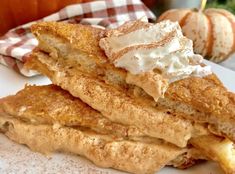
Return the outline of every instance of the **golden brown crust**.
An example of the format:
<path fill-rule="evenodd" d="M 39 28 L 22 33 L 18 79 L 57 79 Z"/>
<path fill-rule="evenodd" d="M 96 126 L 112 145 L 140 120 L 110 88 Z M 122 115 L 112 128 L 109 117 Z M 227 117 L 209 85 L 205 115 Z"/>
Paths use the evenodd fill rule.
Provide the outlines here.
<path fill-rule="evenodd" d="M 162 157 L 168 154 L 171 161 L 166 164 L 176 167 L 183 168 L 189 167 L 196 163 L 198 159 L 206 159 L 200 152 L 193 148 L 190 148 L 186 150 L 177 148 L 165 142 L 147 137 L 125 137 L 125 135 L 119 134 L 124 137 L 117 137 L 118 133 L 123 130 L 121 125 L 117 126 L 112 126 L 117 124 L 113 124 L 109 125 L 105 118 L 100 118 L 100 114 L 76 98 L 72 97 L 68 92 L 63 90 L 59 87 L 54 85 L 48 85 L 46 86 L 27 86 L 15 95 L 6 97 L 0 100 L 0 131 L 6 134 L 11 139 L 19 143 L 26 144 L 33 150 L 43 153 L 47 153 L 58 150 L 73 152 L 83 155 L 87 148 L 83 149 L 79 152 L 74 152 L 77 148 L 72 147 L 67 143 L 63 143 L 68 138 L 75 137 L 81 141 L 85 142 L 89 138 L 99 143 L 93 147 L 89 144 L 95 151 L 92 158 L 89 156 L 87 157 L 97 163 L 97 157 L 95 152 L 99 150 L 100 144 L 104 145 L 106 141 L 109 144 L 121 144 L 125 147 L 130 147 L 124 151 L 130 155 L 132 155 L 132 151 L 141 150 L 140 144 L 145 144 L 143 145 L 150 149 L 152 145 L 155 145 L 159 153 L 158 164 L 163 164 Z M 102 163 L 111 164 L 119 163 L 119 160 L 109 163 L 109 158 L 105 160 L 108 154 L 107 155 L 105 149 L 99 158 L 105 159 Z M 129 169 L 134 164 L 127 162 L 124 167 L 122 166 L 118 169 L 126 170 L 126 166 L 129 171 L 135 169 Z M 145 153 L 141 158 L 145 158 L 147 162 L 151 156 Z M 181 155 L 176 157 L 174 154 L 169 154 L 172 150 L 177 153 L 177 150 Z M 141 162 L 143 170 L 148 170 L 145 163 Z M 63 139 L 59 141 L 58 136 L 63 131 Z M 123 151 L 119 149 L 114 149 L 121 152 L 111 152 L 121 154 Z M 97 131 L 97 133 L 90 130 L 88 127 Z M 32 132 L 40 132 L 40 136 Z M 139 158 L 139 154 L 135 154 L 135 158 Z M 132 146 L 129 146 L 130 140 L 132 141 Z M 155 169 L 156 171 L 158 168 L 157 163 Z M 84 135 L 84 137 L 77 136 L 79 135 Z M 78 142 L 76 146 L 81 145 Z M 92 123 L 88 124 L 87 125 L 87 121 Z M 100 128 L 99 124 L 103 124 Z M 196 154 L 191 152 L 197 152 Z M 174 156 L 175 158 L 171 160 Z M 134 170 L 139 170 L 138 168 Z"/>
<path fill-rule="evenodd" d="M 207 156 L 206 158 L 203 154 L 202 156 L 202 152 L 195 148 L 191 148 L 186 152 L 188 153 L 185 153 L 179 156 L 175 159 L 172 161 L 171 162 L 173 167 L 176 167 L 180 169 L 186 169 L 191 166 L 199 162 L 206 161 L 204 160 L 209 160 Z M 198 160 L 195 160 L 196 159 Z"/>
<path fill-rule="evenodd" d="M 61 86 L 75 96 L 81 97 L 81 99 L 96 109 L 101 111 L 105 116 L 116 121 L 131 124 L 136 124 L 144 126 L 142 130 L 148 129 L 153 126 L 151 122 L 145 122 L 151 120 L 149 115 L 143 114 L 143 108 L 146 112 L 151 110 L 145 109 L 146 105 L 139 105 L 142 109 L 137 111 L 138 108 L 132 112 L 135 113 L 141 113 L 144 120 L 139 117 L 138 119 L 129 113 L 127 114 L 132 116 L 133 122 L 129 122 L 122 117 L 119 118 L 108 115 L 113 113 L 111 112 L 116 112 L 122 113 L 126 111 L 130 111 L 129 108 L 133 106 L 130 98 L 122 97 L 125 96 L 122 90 L 121 94 L 118 92 L 120 89 L 113 88 L 112 84 L 108 85 L 101 80 L 96 78 L 96 75 L 91 76 L 77 70 L 75 71 L 64 68 L 62 67 L 66 64 L 62 57 L 57 59 L 49 58 L 49 60 L 40 53 L 33 56 L 35 56 L 37 60 L 40 65 L 38 71 L 42 66 L 42 71 L 51 78 L 53 82 Z M 211 96 L 218 97 L 218 101 L 223 101 L 222 95 L 225 95 L 225 98 L 229 96 L 225 89 L 221 83 L 214 75 L 203 78 L 190 78 L 179 81 L 172 84 L 173 87 L 177 83 L 176 88 L 170 87 L 167 97 L 171 97 L 175 99 L 174 100 L 182 102 L 189 103 L 190 106 L 195 107 L 191 102 L 191 100 L 200 106 L 202 100 L 204 103 L 204 98 L 209 97 L 209 96 L 204 94 L 205 92 L 209 92 Z M 217 103 L 211 103 L 212 101 L 206 104 L 217 108 L 218 107 Z M 164 131 L 169 131 L 170 125 L 166 125 Z M 207 106 L 200 112 L 207 113 Z M 188 101 L 186 95 L 191 95 L 195 98 L 190 97 Z M 218 117 L 216 119 L 224 121 L 226 119 Z M 180 140 L 175 136 L 176 130 L 174 130 L 174 139 Z M 153 109 L 155 113 L 158 112 L 159 114 L 159 110 Z M 167 141 L 172 141 L 169 136 Z M 154 135 L 152 134 L 148 132 L 147 135 Z M 209 148 L 207 149 L 202 149 L 206 152 Z M 168 122 L 173 119 L 168 120 L 164 120 Z M 158 114 L 156 117 L 161 118 Z M 189 90 L 185 90 L 185 89 L 189 87 Z M 137 124 L 139 120 L 141 124 Z M 210 113 L 214 111 L 209 110 Z M 154 131 L 161 131 L 161 129 Z M 208 140 L 202 141 L 204 143 Z M 59 59 L 62 59 L 61 63 Z M 181 121 L 179 125 L 182 125 Z M 185 91 L 186 94 L 182 92 Z M 203 92 L 199 94 L 200 91 Z M 219 91 L 224 91 L 222 93 Z M 235 99 L 232 97 L 233 101 Z M 184 90 L 180 90 L 184 88 Z M 222 115 L 222 113 L 218 113 Z M 43 69 L 47 70 L 45 71 Z"/>
<path fill-rule="evenodd" d="M 55 58 L 69 56 L 69 58 L 65 60 L 67 67 L 70 60 L 70 66 L 75 67 L 77 55 L 79 55 L 79 58 L 84 57 L 82 61 L 79 62 L 80 70 L 84 65 L 86 61 L 90 66 L 85 70 L 92 74 L 94 73 L 98 73 L 102 76 L 106 76 L 108 71 L 115 71 L 116 75 L 117 76 L 121 77 L 126 86 L 126 82 L 125 78 L 126 74 L 126 70 L 119 68 L 115 68 L 113 64 L 109 63 L 108 59 L 100 48 L 98 42 L 103 37 L 104 33 L 107 35 L 116 31 L 112 30 L 106 33 L 100 29 L 88 26 L 80 25 L 75 26 L 71 24 L 68 25 L 64 23 L 48 22 L 42 22 L 32 26 L 32 31 L 39 41 L 39 49 L 49 53 L 51 57 Z M 163 95 L 168 84 L 166 79 L 163 78 L 161 74 L 153 73 L 159 76 L 158 80 L 154 81 L 154 85 L 158 87 L 151 96 L 156 100 Z M 131 22 L 129 28 L 121 28 L 119 32 L 128 32 L 125 30 L 132 30 L 136 26 L 144 24 L 149 25 L 148 23 L 140 21 L 136 23 Z M 147 88 L 143 88 L 143 85 L 138 86 L 146 91 L 150 90 Z M 152 83 L 151 79 L 146 79 L 148 80 Z M 71 64 L 71 59 L 74 59 L 72 63 Z M 71 31 L 71 35 L 68 31 Z M 63 44 L 57 44 L 61 42 Z M 79 31 L 82 30 L 82 32 Z"/>
<path fill-rule="evenodd" d="M 36 24 L 32 25 L 31 30 L 33 34 L 37 37 L 38 36 L 42 33 L 46 33 L 55 35 L 60 38 L 70 43 L 73 47 L 86 53 L 86 54 L 95 55 L 103 61 L 107 59 L 104 53 L 100 48 L 99 50 L 99 41 L 102 36 L 102 29 L 96 28 L 87 25 L 75 24 L 77 25 L 60 22 L 58 26 L 58 22 L 41 22 Z M 86 40 L 83 39 L 86 38 Z"/>
<path fill-rule="evenodd" d="M 93 113 L 93 110 L 87 106 L 83 107 L 80 100 L 74 98 L 69 94 L 58 87 L 53 85 L 49 85 L 47 86 L 28 86 L 23 90 L 14 96 L 7 97 L 0 100 L 0 114 L 0 131 L 6 134 L 11 139 L 19 143 L 28 145 L 32 150 L 41 152 L 42 153 L 47 153 L 59 150 L 76 153 L 85 156 L 101 167 L 111 167 L 134 172 L 146 170 L 159 170 L 165 161 L 165 156 L 168 157 L 168 161 L 165 165 L 172 165 L 179 168 L 186 168 L 195 164 L 197 159 L 206 159 L 201 152 L 194 148 L 182 149 L 177 148 L 162 141 L 151 139 L 147 137 L 130 139 L 132 141 L 125 140 L 121 137 L 117 137 L 110 135 L 103 135 L 90 131 L 83 127 L 70 128 L 50 122 L 51 117 L 54 113 L 54 118 L 56 122 L 61 123 L 59 118 L 65 108 L 68 118 L 62 121 L 70 120 L 69 113 L 72 113 L 68 109 L 71 105 L 71 101 L 76 108 L 69 108 L 76 113 L 77 109 L 84 114 L 91 114 L 90 117 L 96 118 Z M 230 173 L 234 171 L 232 167 L 234 162 L 234 155 L 230 148 L 234 148 L 229 140 L 221 141 L 223 139 L 212 136 L 202 136 L 191 140 L 191 142 L 205 153 L 207 157 L 219 162 L 226 172 Z M 28 118 L 32 116 L 28 113 L 37 114 L 44 109 L 43 116 L 45 120 L 49 120 L 49 122 L 41 121 L 36 124 L 37 125 L 21 121 L 14 119 L 19 117 Z M 122 156 L 122 153 L 127 153 L 126 155 L 138 159 L 142 166 L 140 168 L 135 167 L 133 163 L 129 161 L 125 163 L 118 158 Z M 158 156 L 158 163 L 156 163 L 152 157 L 153 154 L 143 153 L 145 154 L 139 154 L 138 152 L 142 153 L 142 148 L 147 149 L 157 148 L 156 156 Z M 21 110 L 15 118 L 12 118 L 12 110 L 16 110 L 20 109 Z M 116 159 L 111 162 L 109 156 L 115 154 L 119 154 Z M 112 146 L 110 151 L 102 147 L 108 144 Z M 94 151 L 91 157 L 87 151 L 90 150 Z M 13 108 L 4 111 L 6 105 Z M 58 110 L 58 103 L 62 103 L 61 109 Z M 25 112 L 21 111 L 22 106 L 26 107 Z M 90 141 L 87 141 L 93 139 L 95 143 L 95 145 Z M 151 164 L 149 164 L 149 158 L 151 158 Z M 211 146 L 210 142 L 213 142 L 213 146 Z M 118 148 L 120 144 L 123 148 Z M 120 164 L 121 161 L 122 165 L 116 165 L 117 163 Z M 82 146 L 84 142 L 86 147 Z M 50 100 L 54 100 L 52 104 Z M 43 104 L 47 104 L 49 108 Z M 40 125 L 46 123 L 48 125 Z M 141 159 L 145 157 L 145 161 Z M 125 151 L 122 150 L 125 146 Z M 73 141 L 75 138 L 77 141 Z M 132 154 L 135 153 L 134 157 Z"/>
<path fill-rule="evenodd" d="M 166 93 L 166 98 L 171 99 L 178 102 L 184 103 L 189 106 L 197 110 L 205 115 L 211 115 L 211 118 L 219 122 L 225 123 L 230 125 L 230 127 L 234 127 L 234 98 L 234 94 L 226 91 L 222 84 L 214 74 L 205 78 L 201 78 L 191 77 L 171 84 L 169 88 Z M 229 137 L 234 140 L 235 133 L 231 132 L 223 131 L 223 134 Z M 125 84 L 125 80 L 122 79 L 123 87 L 129 86 Z M 111 71 L 112 74 L 119 76 L 118 72 Z M 115 81 L 110 81 L 109 84 L 113 85 Z M 211 120 L 207 120 L 206 122 L 212 123 Z M 40 39 L 40 34 L 36 36 Z M 90 75 L 97 78 L 95 74 L 94 75 Z M 43 70 L 47 68 L 41 67 Z M 48 73 L 49 77 L 52 74 Z M 106 72 L 108 69 L 103 70 Z M 187 118 L 186 114 L 183 115 Z M 51 25 L 48 22 L 47 25 Z M 97 44 L 93 45 L 97 47 Z M 151 99 L 147 101 L 151 102 Z M 35 32 L 37 29 L 35 27 Z M 67 45 L 72 45 L 71 43 Z M 144 94 L 145 96 L 149 95 Z M 86 41 L 81 41 L 84 42 Z M 95 48 L 98 49 L 100 48 Z M 65 65 L 65 60 L 64 63 Z M 121 85 L 116 85 L 119 86 Z M 196 120 L 197 122 L 197 117 Z"/>
<path fill-rule="evenodd" d="M 184 119 L 181 119 L 179 115 L 173 116 L 167 113 L 167 110 L 154 108 L 151 103 L 147 103 L 143 101 L 139 101 L 125 94 L 125 91 L 115 88 L 111 85 L 105 83 L 101 81 L 97 80 L 96 76 L 92 77 L 77 70 L 71 69 L 67 69 L 63 68 L 63 63 L 56 62 L 44 54 L 35 52 L 33 61 L 39 61 L 44 65 L 40 67 L 46 68 L 50 70 L 50 74 L 45 74 L 50 77 L 54 84 L 60 85 L 64 89 L 68 90 L 72 95 L 78 97 L 86 103 L 88 103 L 90 106 L 99 111 L 106 117 L 112 121 L 128 125 L 134 125 L 140 129 L 144 134 L 150 136 L 160 138 L 177 145 L 181 147 L 186 146 L 188 140 L 196 132 L 191 122 Z M 41 72 L 41 69 L 37 69 L 37 70 Z"/>
<path fill-rule="evenodd" d="M 56 151 L 60 151 L 69 152 L 83 156 L 84 156 L 93 162 L 98 166 L 108 168 L 109 167 L 134 173 L 153 173 L 159 170 L 171 161 L 181 154 L 187 151 L 187 149 L 180 149 L 172 145 L 168 145 L 160 143 L 153 143 L 135 142 L 122 139 L 118 139 L 109 135 L 103 135 L 87 130 L 83 130 L 66 127 L 60 127 L 48 125 L 35 125 L 27 124 L 21 121 L 11 118 L 7 118 L 5 113 L 0 110 L 0 128 L 5 134 L 9 138 L 17 143 L 24 144 L 31 148 L 33 151 L 37 151 L 46 154 Z"/>
<path fill-rule="evenodd" d="M 214 125 L 224 125 L 223 127 L 219 126 L 217 129 L 230 138 L 235 142 L 235 131 L 232 129 L 228 130 L 224 130 L 224 126 L 230 128 L 234 127 L 235 123 L 235 94 L 226 90 L 218 80 L 214 74 L 205 78 L 201 78 L 193 77 L 181 80 L 171 84 L 165 94 L 165 97 L 174 101 L 180 102 L 192 107 L 198 111 L 206 114 L 208 119 L 204 120 L 207 122 Z"/>
<path fill-rule="evenodd" d="M 13 117 L 27 122 L 35 125 L 42 124 L 59 124 L 63 126 L 70 126 L 77 127 L 79 126 L 91 128 L 91 129 L 100 133 L 108 134 L 112 134 L 116 136 L 126 137 L 131 136 L 144 136 L 136 127 L 132 126 L 125 126 L 120 124 L 114 123 L 110 121 L 104 117 L 97 111 L 96 111 L 86 104 L 77 98 L 74 97 L 66 91 L 62 90 L 60 87 L 53 85 L 49 85 L 47 86 L 26 86 L 23 90 L 19 91 L 16 95 L 4 98 L 4 103 L 2 100 L 0 107 L 7 113 Z"/>

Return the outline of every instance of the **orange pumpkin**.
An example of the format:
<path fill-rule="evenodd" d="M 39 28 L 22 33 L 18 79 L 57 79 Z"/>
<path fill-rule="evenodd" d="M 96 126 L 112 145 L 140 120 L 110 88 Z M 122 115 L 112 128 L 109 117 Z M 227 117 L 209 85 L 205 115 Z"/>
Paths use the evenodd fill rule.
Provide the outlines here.
<path fill-rule="evenodd" d="M 39 19 L 57 11 L 67 5 L 76 3 L 85 2 L 89 1 L 90 0 L 0 0 L 0 35 L 4 34 L 5 32 L 14 27 L 34 20 Z"/>
<path fill-rule="evenodd" d="M 235 49 L 235 18 L 233 14 L 225 10 L 221 9 L 216 9 L 210 8 L 212 9 L 207 9 L 202 12 L 194 9 L 173 9 L 165 12 L 159 17 L 158 21 L 160 21 L 168 19 L 172 21 L 178 21 L 180 25 L 185 36 L 193 40 L 194 44 L 194 51 L 197 53 L 202 55 L 211 60 L 215 62 L 220 62 L 226 59 L 229 55 L 233 53 Z"/>

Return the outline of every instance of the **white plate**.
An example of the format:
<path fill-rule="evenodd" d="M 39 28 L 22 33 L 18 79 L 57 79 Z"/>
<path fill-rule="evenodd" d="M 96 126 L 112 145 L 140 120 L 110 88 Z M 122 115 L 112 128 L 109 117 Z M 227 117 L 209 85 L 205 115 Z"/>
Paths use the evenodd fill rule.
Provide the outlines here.
<path fill-rule="evenodd" d="M 15 174 L 15 173 L 19 174 L 24 173 L 31 174 L 37 174 L 70 173 L 103 174 L 113 174 L 124 173 L 115 170 L 109 169 L 102 169 L 97 167 L 87 160 L 81 157 L 75 155 L 67 154 L 56 153 L 52 154 L 50 158 L 44 156 L 38 153 L 33 152 L 24 146 L 14 143 L 7 139 L 4 135 L 0 135 L 0 173 L 3 174 Z M 30 78 L 24 77 L 1 65 L 0 66 L 0 98 L 8 95 L 15 94 L 19 90 L 23 88 L 26 83 L 31 84 L 36 84 L 40 85 L 44 84 L 48 84 L 51 82 L 46 78 L 41 76 Z M 195 166 L 186 170 L 178 170 L 170 167 L 166 167 L 159 172 L 159 174 L 222 174 L 223 172 L 217 164 L 211 162 L 207 162 Z M 213 70 L 219 77 L 228 88 L 228 89 L 235 92 L 235 72 L 231 71 L 213 63 L 208 62 L 206 63 L 211 65 Z"/>

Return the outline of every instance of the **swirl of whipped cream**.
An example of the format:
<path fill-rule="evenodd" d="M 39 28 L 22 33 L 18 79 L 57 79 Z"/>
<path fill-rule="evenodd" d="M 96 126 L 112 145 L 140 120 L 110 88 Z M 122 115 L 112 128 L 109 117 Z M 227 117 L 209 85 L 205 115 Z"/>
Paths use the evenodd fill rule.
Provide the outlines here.
<path fill-rule="evenodd" d="M 193 52 L 193 44 L 191 40 L 183 36 L 180 26 L 177 22 L 165 21 L 153 24 L 140 21 L 125 24 L 118 29 L 108 32 L 107 37 L 100 39 L 100 47 L 103 48 L 106 54 L 113 64 L 117 67 L 123 68 L 133 74 L 138 74 L 151 71 L 155 69 L 160 70 L 163 76 L 167 78 L 171 82 L 190 76 L 197 76 L 202 77 L 211 74 L 211 68 L 208 66 L 201 66 L 203 57 Z"/>

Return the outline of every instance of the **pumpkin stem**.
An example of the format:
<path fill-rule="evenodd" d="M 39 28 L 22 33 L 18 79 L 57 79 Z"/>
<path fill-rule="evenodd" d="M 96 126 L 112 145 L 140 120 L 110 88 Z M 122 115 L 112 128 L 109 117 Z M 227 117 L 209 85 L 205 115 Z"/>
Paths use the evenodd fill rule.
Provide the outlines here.
<path fill-rule="evenodd" d="M 199 12 L 202 12 L 205 8 L 207 1 L 208 0 L 201 0 L 200 9 L 199 7 Z"/>

